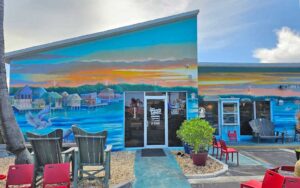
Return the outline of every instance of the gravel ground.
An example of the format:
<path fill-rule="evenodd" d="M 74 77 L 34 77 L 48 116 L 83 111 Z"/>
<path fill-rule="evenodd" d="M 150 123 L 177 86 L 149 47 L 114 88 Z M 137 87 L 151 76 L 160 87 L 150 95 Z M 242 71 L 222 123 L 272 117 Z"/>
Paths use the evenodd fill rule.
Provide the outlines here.
<path fill-rule="evenodd" d="M 207 159 L 206 164 L 205 166 L 198 166 L 194 165 L 192 160 L 189 155 L 185 154 L 182 158 L 180 155 L 177 155 L 177 152 L 174 152 L 176 159 L 185 175 L 189 174 L 190 175 L 204 174 L 211 173 L 215 172 L 222 169 L 223 167 L 223 165 L 210 158 Z"/>
<path fill-rule="evenodd" d="M 133 181 L 135 177 L 134 176 L 134 168 L 135 152 L 114 152 L 112 153 L 111 162 L 111 174 L 110 185 L 114 185 L 129 181 Z M 0 158 L 0 174 L 6 174 L 8 169 L 8 165 L 14 164 L 14 157 L 8 157 L 4 158 Z M 99 185 L 97 185 L 93 182 L 87 183 L 88 182 L 83 182 L 80 187 L 99 187 Z M 0 181 L 0 187 L 5 187 L 5 181 Z"/>

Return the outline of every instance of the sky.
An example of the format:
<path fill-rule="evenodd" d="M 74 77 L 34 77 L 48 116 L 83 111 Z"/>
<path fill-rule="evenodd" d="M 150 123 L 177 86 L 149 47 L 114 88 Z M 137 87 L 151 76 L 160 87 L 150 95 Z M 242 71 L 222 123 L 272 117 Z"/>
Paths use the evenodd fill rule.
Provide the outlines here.
<path fill-rule="evenodd" d="M 198 16 L 198 62 L 251 63 L 300 63 L 300 0 L 294 0 L 207 0 L 148 0 L 146 1 L 136 0 L 28 0 L 7 0 L 5 3 L 5 25 L 4 23 L 6 52 L 12 51 L 64 39 L 97 32 L 137 23 L 184 12 L 197 9 L 201 10 Z"/>

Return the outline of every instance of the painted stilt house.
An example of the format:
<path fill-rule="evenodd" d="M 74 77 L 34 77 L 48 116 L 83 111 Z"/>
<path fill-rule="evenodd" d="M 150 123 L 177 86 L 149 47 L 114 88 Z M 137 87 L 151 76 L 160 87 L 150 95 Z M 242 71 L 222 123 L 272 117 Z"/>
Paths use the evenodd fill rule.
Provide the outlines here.
<path fill-rule="evenodd" d="M 108 143 L 113 145 L 114 150 L 121 150 L 125 148 L 152 147 L 167 147 L 182 146 L 176 135 L 176 131 L 184 120 L 196 117 L 205 118 L 216 128 L 216 136 L 228 141 L 227 131 L 236 131 L 238 141 L 251 140 L 252 131 L 249 125 L 249 120 L 257 118 L 266 118 L 274 122 L 276 129 L 284 131 L 288 134 L 293 135 L 295 126 L 295 115 L 300 106 L 300 64 L 233 64 L 197 63 L 197 18 L 198 10 L 107 31 L 56 42 L 13 52 L 6 54 L 6 60 L 10 65 L 10 86 L 11 98 L 19 95 L 18 91 L 26 85 L 31 88 L 44 88 L 49 93 L 55 93 L 59 98 L 59 102 L 53 104 L 45 100 L 45 110 L 30 112 L 32 116 L 26 115 L 26 111 L 16 111 L 16 117 L 23 132 L 29 131 L 44 133 L 59 127 L 68 132 L 73 124 L 92 132 L 108 130 Z M 39 122 L 45 122 L 42 128 L 26 117 L 38 116 L 39 112 L 43 114 L 43 118 Z M 91 104 L 94 108 L 83 108 Z M 70 135 L 67 140 L 75 139 Z"/>

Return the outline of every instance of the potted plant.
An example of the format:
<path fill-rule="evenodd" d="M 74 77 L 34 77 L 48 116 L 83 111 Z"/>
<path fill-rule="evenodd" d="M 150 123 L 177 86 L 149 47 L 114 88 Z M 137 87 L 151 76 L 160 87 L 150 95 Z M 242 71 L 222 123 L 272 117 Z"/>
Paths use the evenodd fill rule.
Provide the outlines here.
<path fill-rule="evenodd" d="M 212 144 L 213 134 L 215 130 L 208 122 L 202 119 L 196 118 L 193 119 L 184 121 L 179 130 L 177 130 L 177 136 L 185 143 L 186 143 L 193 148 L 191 155 L 193 160 L 193 164 L 200 166 L 205 166 L 208 154 L 206 147 Z"/>

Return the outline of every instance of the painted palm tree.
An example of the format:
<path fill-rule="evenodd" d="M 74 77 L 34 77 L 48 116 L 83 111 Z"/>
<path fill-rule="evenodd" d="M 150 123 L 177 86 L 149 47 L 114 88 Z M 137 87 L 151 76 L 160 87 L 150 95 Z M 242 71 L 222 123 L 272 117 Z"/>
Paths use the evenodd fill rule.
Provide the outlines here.
<path fill-rule="evenodd" d="M 4 58 L 4 34 L 3 30 L 4 12 L 4 0 L 0 0 L 0 121 L 2 134 L 4 138 L 4 141 L 7 145 L 7 150 L 11 152 L 16 155 L 15 163 L 17 164 L 28 163 L 32 163 L 32 158 L 30 154 L 25 146 L 25 143 L 23 135 L 17 123 L 14 115 L 13 110 L 10 104 L 9 99 L 7 84 L 6 73 Z"/>

